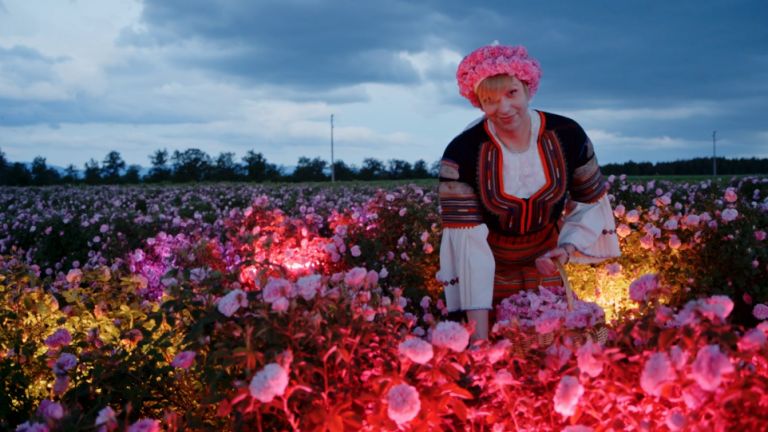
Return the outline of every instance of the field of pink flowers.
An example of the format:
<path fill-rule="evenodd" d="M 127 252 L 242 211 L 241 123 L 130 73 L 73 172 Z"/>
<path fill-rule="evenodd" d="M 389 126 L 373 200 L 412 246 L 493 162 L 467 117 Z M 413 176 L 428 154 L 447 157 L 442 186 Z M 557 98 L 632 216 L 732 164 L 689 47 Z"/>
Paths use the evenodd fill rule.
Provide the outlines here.
<path fill-rule="evenodd" d="M 35 431 L 95 430 L 102 431 L 258 430 L 346 431 L 415 430 L 456 431 L 763 430 L 768 419 L 768 239 L 768 177 L 733 178 L 730 182 L 677 183 L 662 181 L 628 182 L 624 177 L 609 178 L 623 257 L 594 266 L 567 266 L 578 300 L 568 309 L 561 289 L 541 289 L 517 294 L 500 306 L 490 342 L 469 345 L 470 325 L 450 320 L 436 280 L 440 233 L 436 188 L 411 185 L 386 188 L 365 185 L 338 187 L 223 185 L 196 186 L 0 189 L 0 426 L 0 430 Z"/>

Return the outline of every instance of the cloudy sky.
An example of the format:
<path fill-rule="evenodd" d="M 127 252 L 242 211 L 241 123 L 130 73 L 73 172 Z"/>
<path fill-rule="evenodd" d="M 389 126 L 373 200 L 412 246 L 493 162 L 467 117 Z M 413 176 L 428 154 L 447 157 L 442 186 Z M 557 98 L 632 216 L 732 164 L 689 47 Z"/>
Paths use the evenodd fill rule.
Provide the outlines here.
<path fill-rule="evenodd" d="M 662 161 L 712 155 L 712 134 L 716 129 L 718 154 L 727 157 L 768 157 L 768 4 L 765 0 L 531 1 L 395 0 L 0 0 L 0 149 L 10 161 L 28 161 L 43 155 L 49 164 L 82 166 L 90 157 L 101 161 L 110 150 L 118 150 L 127 162 L 149 166 L 149 156 L 158 149 L 179 150 L 198 148 L 212 156 L 233 151 L 239 160 L 248 150 L 260 151 L 270 162 L 294 166 L 299 156 L 330 158 L 330 115 L 335 116 L 335 158 L 358 166 L 364 158 L 436 161 L 449 140 L 481 113 L 458 95 L 454 77 L 457 64 L 469 51 L 493 41 L 525 45 L 543 66 L 543 78 L 532 107 L 569 116 L 581 123 L 593 140 L 600 162 Z"/>

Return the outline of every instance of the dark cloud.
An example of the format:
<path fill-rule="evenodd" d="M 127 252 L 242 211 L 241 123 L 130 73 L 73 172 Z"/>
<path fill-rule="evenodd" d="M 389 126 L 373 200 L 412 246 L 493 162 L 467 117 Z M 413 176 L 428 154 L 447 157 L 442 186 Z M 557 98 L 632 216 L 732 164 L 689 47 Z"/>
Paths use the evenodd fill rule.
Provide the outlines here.
<path fill-rule="evenodd" d="M 415 5 L 408 2 L 295 1 L 230 2 L 146 0 L 143 19 L 152 33 L 165 43 L 204 40 L 222 52 L 213 62 L 200 57 L 198 66 L 259 81 L 306 86 L 334 86 L 365 82 L 412 82 L 415 73 L 394 54 L 401 50 L 417 51 L 445 46 L 464 52 L 497 39 L 504 43 L 523 43 L 541 60 L 551 89 L 570 98 L 589 90 L 598 98 L 632 96 L 654 101 L 659 93 L 673 97 L 713 94 L 712 85 L 719 82 L 729 93 L 750 91 L 743 78 L 757 73 L 753 56 L 765 54 L 768 44 L 768 5 L 755 1 L 701 1 L 622 3 L 556 1 L 520 4 L 508 2 L 484 3 L 484 7 L 460 1 L 425 2 Z M 652 92 L 633 89 L 651 88 Z"/>
<path fill-rule="evenodd" d="M 49 82 L 56 79 L 51 67 L 55 64 L 67 61 L 67 58 L 61 57 L 54 58 L 45 56 L 35 49 L 24 46 L 17 45 L 10 48 L 4 48 L 0 46 L 0 74 L 5 79 L 13 82 L 21 87 L 40 82 Z"/>

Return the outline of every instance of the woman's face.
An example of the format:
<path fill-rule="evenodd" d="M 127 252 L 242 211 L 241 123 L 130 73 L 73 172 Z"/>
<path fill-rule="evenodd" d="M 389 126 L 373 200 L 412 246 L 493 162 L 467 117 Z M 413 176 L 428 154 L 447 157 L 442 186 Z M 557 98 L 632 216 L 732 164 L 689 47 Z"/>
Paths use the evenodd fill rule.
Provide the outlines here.
<path fill-rule="evenodd" d="M 526 123 L 530 121 L 528 113 L 529 96 L 527 87 L 521 81 L 514 77 L 505 81 L 496 93 L 480 99 L 481 109 L 492 123 L 497 131 L 503 133 L 516 133 L 524 130 Z"/>

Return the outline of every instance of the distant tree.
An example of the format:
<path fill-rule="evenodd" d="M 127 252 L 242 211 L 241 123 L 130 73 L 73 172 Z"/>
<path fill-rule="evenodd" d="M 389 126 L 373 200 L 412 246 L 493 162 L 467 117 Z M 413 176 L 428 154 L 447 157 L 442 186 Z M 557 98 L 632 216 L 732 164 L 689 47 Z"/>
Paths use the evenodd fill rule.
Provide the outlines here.
<path fill-rule="evenodd" d="M 60 180 L 60 174 L 54 169 L 47 166 L 45 158 L 39 156 L 34 158 L 31 166 L 32 184 L 39 186 L 50 185 L 56 183 Z"/>
<path fill-rule="evenodd" d="M 111 151 L 106 156 L 102 163 L 101 174 L 102 182 L 110 184 L 115 184 L 120 182 L 122 171 L 126 165 L 119 152 L 115 151 Z"/>
<path fill-rule="evenodd" d="M 407 179 L 412 178 L 412 167 L 410 163 L 404 160 L 394 159 L 388 160 L 387 174 L 388 178 L 393 179 Z"/>
<path fill-rule="evenodd" d="M 9 166 L 9 164 L 5 156 L 5 154 L 0 148 L 0 185 L 2 185 L 6 184 L 6 177 Z"/>
<path fill-rule="evenodd" d="M 328 179 L 324 172 L 327 165 L 327 162 L 319 158 L 310 159 L 306 157 L 300 157 L 296 168 L 291 177 L 293 181 L 299 182 L 310 181 L 323 181 Z"/>
<path fill-rule="evenodd" d="M 170 180 L 172 174 L 171 169 L 168 165 L 169 159 L 168 151 L 164 149 L 162 150 L 156 150 L 154 154 L 150 156 L 150 161 L 152 165 L 147 176 L 146 180 L 154 182 L 161 182 Z"/>
<path fill-rule="evenodd" d="M 239 179 L 242 168 L 235 160 L 235 154 L 231 152 L 222 152 L 217 156 L 213 170 L 212 179 L 220 181 L 234 181 Z"/>
<path fill-rule="evenodd" d="M 140 183 L 141 179 L 141 175 L 140 174 L 141 170 L 141 166 L 136 164 L 132 164 L 127 167 L 125 174 L 122 177 L 122 182 L 129 184 L 136 184 Z"/>
<path fill-rule="evenodd" d="M 382 162 L 376 159 L 371 158 L 364 159 L 361 167 L 358 173 L 358 178 L 362 180 L 375 180 L 384 178 L 386 175 L 386 171 L 384 166 Z"/>
<path fill-rule="evenodd" d="M 28 186 L 32 184 L 32 175 L 28 168 L 27 168 L 25 164 L 19 162 L 15 162 L 10 165 L 7 171 L 6 180 L 7 184 L 13 186 Z"/>
<path fill-rule="evenodd" d="M 251 181 L 261 182 L 268 180 L 274 181 L 280 179 L 281 173 L 277 166 L 268 162 L 261 153 L 257 153 L 250 149 L 243 158 L 245 174 L 246 178 Z"/>
<path fill-rule="evenodd" d="M 92 158 L 84 164 L 84 183 L 92 185 L 101 183 L 101 169 L 97 161 Z"/>
<path fill-rule="evenodd" d="M 430 165 L 429 171 L 430 177 L 439 177 L 439 173 L 441 164 L 440 160 L 437 160 Z"/>
<path fill-rule="evenodd" d="M 423 178 L 428 178 L 432 177 L 426 163 L 422 158 L 414 163 L 412 173 L 412 178 L 422 179 Z"/>
<path fill-rule="evenodd" d="M 175 150 L 171 158 L 173 169 L 173 178 L 177 181 L 186 182 L 195 181 L 197 182 L 208 179 L 211 171 L 212 162 L 210 157 L 203 151 L 195 148 L 191 148 L 181 152 Z"/>
<path fill-rule="evenodd" d="M 62 181 L 65 183 L 77 183 L 79 180 L 79 171 L 74 164 L 70 164 L 66 167 Z"/>
<path fill-rule="evenodd" d="M 357 170 L 353 166 L 349 166 L 345 164 L 342 160 L 336 160 L 333 165 L 334 169 L 334 175 L 336 180 L 345 181 L 353 180 L 357 178 L 358 174 Z"/>

